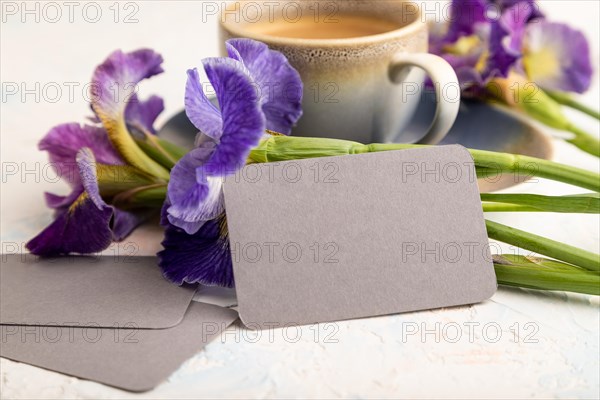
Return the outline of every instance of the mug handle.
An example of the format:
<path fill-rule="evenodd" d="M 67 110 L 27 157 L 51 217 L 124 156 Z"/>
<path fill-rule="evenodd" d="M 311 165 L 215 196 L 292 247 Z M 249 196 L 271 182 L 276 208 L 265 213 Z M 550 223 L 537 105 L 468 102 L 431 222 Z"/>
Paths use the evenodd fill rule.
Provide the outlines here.
<path fill-rule="evenodd" d="M 454 70 L 449 63 L 439 56 L 427 53 L 398 53 L 392 58 L 389 69 L 389 77 L 392 82 L 397 83 L 401 83 L 406 76 L 410 67 L 417 67 L 423 69 L 430 77 L 435 84 L 436 97 L 437 105 L 434 119 L 425 135 L 416 143 L 421 144 L 437 144 L 445 137 L 453 125 L 459 112 L 460 102 L 460 88 L 457 76 Z M 449 87 L 454 87 L 458 96 L 453 100 L 448 98 L 445 93 Z"/>

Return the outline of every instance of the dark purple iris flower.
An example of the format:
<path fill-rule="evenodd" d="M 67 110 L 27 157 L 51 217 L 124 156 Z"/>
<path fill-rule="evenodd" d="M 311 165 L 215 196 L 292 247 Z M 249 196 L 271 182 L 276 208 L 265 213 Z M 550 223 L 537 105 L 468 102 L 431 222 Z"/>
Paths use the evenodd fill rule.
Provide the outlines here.
<path fill-rule="evenodd" d="M 523 7 L 524 12 L 528 14 L 527 21 L 528 22 L 536 18 L 544 18 L 544 15 L 539 6 L 535 0 L 492 0 L 491 4 L 497 7 L 501 14 L 502 13 L 516 5 Z"/>
<path fill-rule="evenodd" d="M 563 24 L 547 22 L 535 0 L 453 0 L 451 7 L 452 17 L 446 25 L 433 29 L 430 38 L 430 51 L 443 57 L 453 66 L 459 78 L 465 94 L 479 94 L 493 78 L 505 78 L 512 71 L 524 76 L 545 89 L 581 93 L 588 89 L 591 82 L 592 70 L 588 43 L 582 33 Z"/>
<path fill-rule="evenodd" d="M 74 253 L 94 253 L 104 250 L 114 241 L 121 241 L 149 216 L 149 210 L 144 207 L 125 211 L 107 203 L 106 198 L 112 199 L 118 194 L 140 186 L 153 184 L 168 176 L 168 171 L 144 154 L 135 143 L 132 134 L 133 130 L 154 133 L 153 122 L 163 109 L 163 100 L 154 95 L 145 101 L 138 100 L 134 93 L 137 82 L 161 72 L 162 57 L 153 51 L 145 49 L 129 53 L 113 52 L 104 63 L 97 67 L 92 80 L 92 107 L 96 115 L 93 121 L 102 122 L 102 125 L 81 125 L 74 123 L 59 125 L 50 130 L 39 144 L 40 150 L 48 151 L 50 161 L 58 174 L 68 182 L 72 192 L 64 197 L 46 192 L 46 204 L 57 212 L 54 221 L 38 235 L 27 243 L 27 247 L 34 255 L 53 256 Z"/>
<path fill-rule="evenodd" d="M 592 82 L 593 70 L 588 42 L 583 33 L 564 24 L 541 21 L 539 23 L 528 25 L 523 39 L 524 49 L 524 54 L 518 66 L 527 77 L 543 88 L 552 90 L 568 92 L 583 93 L 588 90 Z"/>
<path fill-rule="evenodd" d="M 269 49 L 265 44 L 248 39 L 233 39 L 226 43 L 229 57 L 203 59 L 204 70 L 216 93 L 218 108 L 204 94 L 197 69 L 189 70 L 185 99 L 186 113 L 198 130 L 197 147 L 184 156 L 171 171 L 167 199 L 163 212 L 166 229 L 163 251 L 159 253 L 161 267 L 165 276 L 177 284 L 199 282 L 207 285 L 234 286 L 222 190 L 223 179 L 245 165 L 250 150 L 257 145 L 267 130 L 288 134 L 301 115 L 302 83 L 298 73 L 281 53 Z"/>

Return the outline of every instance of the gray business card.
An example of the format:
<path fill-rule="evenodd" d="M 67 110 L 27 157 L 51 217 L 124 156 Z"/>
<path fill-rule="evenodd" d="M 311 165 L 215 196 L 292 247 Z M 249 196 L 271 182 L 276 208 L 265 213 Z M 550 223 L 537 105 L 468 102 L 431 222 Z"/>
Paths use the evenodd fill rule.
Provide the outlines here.
<path fill-rule="evenodd" d="M 72 256 L 53 258 L 39 258 L 29 254 L 2 254 L 0 258 L 0 324 L 72 326 L 121 327 L 131 323 L 140 328 L 151 328 L 155 329 L 173 327 L 181 321 L 194 295 L 195 287 L 180 287 L 169 282 L 162 276 L 156 257 L 118 256 L 104 256 L 94 257 Z"/>
<path fill-rule="evenodd" d="M 206 344 L 215 339 L 232 323 L 237 319 L 237 313 L 233 310 L 192 301 L 181 323 L 170 329 L 139 329 L 132 325 L 115 329 L 99 328 L 92 326 L 79 327 L 47 326 L 0 325 L 1 340 L 0 347 L 0 356 L 74 376 L 91 380 L 132 391 L 148 391 L 166 379 L 186 360 L 202 349 Z"/>
<path fill-rule="evenodd" d="M 476 303 L 491 297 L 497 288 L 472 157 L 465 148 L 454 145 L 419 149 L 249 165 L 227 180 L 224 189 L 240 318 L 250 328 L 314 323 Z"/>

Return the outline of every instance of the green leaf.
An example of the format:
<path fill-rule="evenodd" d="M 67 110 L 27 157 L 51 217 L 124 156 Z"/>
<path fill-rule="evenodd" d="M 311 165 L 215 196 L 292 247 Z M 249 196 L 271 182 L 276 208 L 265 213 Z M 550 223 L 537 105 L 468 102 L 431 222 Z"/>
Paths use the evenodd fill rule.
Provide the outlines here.
<path fill-rule="evenodd" d="M 550 97 L 555 101 L 565 106 L 572 108 L 592 117 L 596 119 L 600 120 L 600 112 L 589 107 L 575 100 L 570 94 L 562 92 L 554 91 L 550 91 L 546 90 L 546 94 Z"/>
<path fill-rule="evenodd" d="M 149 156 L 163 166 L 170 170 L 187 152 L 187 150 L 149 133 L 140 138 L 136 137 L 135 141 L 140 148 Z"/>
<path fill-rule="evenodd" d="M 494 256 L 494 266 L 498 283 L 503 285 L 530 288 L 542 290 L 556 290 L 573 292 L 596 295 L 600 295 L 600 275 L 576 267 L 572 265 L 552 260 L 541 258 L 532 258 L 510 255 Z"/>
<path fill-rule="evenodd" d="M 324 138 L 313 138 L 286 136 L 273 136 L 263 140 L 255 149 L 251 150 L 249 157 L 250 162 L 270 162 L 344 155 L 389 151 L 429 147 L 425 145 L 401 144 L 375 144 L 365 145 L 352 141 Z M 509 173 L 522 176 L 545 178 L 581 187 L 596 192 L 600 192 L 600 175 L 594 172 L 555 162 L 521 155 L 480 150 L 468 149 L 473 158 L 478 177 L 482 174 L 490 174 L 495 176 L 500 173 Z"/>
<path fill-rule="evenodd" d="M 127 191 L 142 186 L 146 186 L 157 183 L 158 179 L 130 165 L 115 165 L 97 164 L 96 167 L 98 183 L 101 195 L 110 197 L 122 192 Z"/>
<path fill-rule="evenodd" d="M 597 157 L 600 157 L 600 140 L 588 133 L 584 131 L 576 126 L 571 124 L 566 130 L 574 134 L 574 138 L 566 139 L 566 141 L 574 145 L 584 151 Z"/>
<path fill-rule="evenodd" d="M 94 109 L 102 122 L 107 132 L 110 141 L 127 163 L 151 175 L 162 179 L 168 181 L 169 177 L 169 171 L 151 158 L 140 148 L 127 128 L 124 118 L 124 110 L 116 117 L 112 117 L 97 107 Z"/>
<path fill-rule="evenodd" d="M 503 265 L 510 265 L 510 264 L 533 267 L 534 266 L 547 269 L 556 270 L 573 270 L 590 272 L 574 265 L 559 261 L 542 257 L 534 256 L 525 256 L 514 254 L 493 255 L 494 262 Z"/>
<path fill-rule="evenodd" d="M 563 111 L 560 105 L 536 85 L 530 84 L 520 84 L 515 86 L 517 87 L 517 95 L 520 100 L 515 104 L 531 117 L 551 127 L 558 129 L 565 130 L 570 123 Z"/>
<path fill-rule="evenodd" d="M 546 212 L 569 213 L 585 213 L 596 214 L 600 213 L 600 193 L 593 193 L 570 196 L 548 196 L 529 194 L 504 194 L 486 193 L 481 195 L 482 202 L 500 203 L 496 205 L 484 203 L 484 211 L 490 212 L 495 211 L 529 211 Z"/>
<path fill-rule="evenodd" d="M 492 221 L 486 220 L 486 226 L 489 238 L 493 239 L 509 244 L 569 263 L 587 270 L 596 272 L 600 272 L 600 255 L 540 236 L 514 228 L 497 223 Z"/>
<path fill-rule="evenodd" d="M 125 210 L 143 207 L 144 208 L 161 208 L 166 198 L 167 190 L 167 184 L 155 184 L 142 187 L 138 187 L 125 192 L 123 192 L 114 197 L 113 201 L 113 205 L 121 209 Z"/>

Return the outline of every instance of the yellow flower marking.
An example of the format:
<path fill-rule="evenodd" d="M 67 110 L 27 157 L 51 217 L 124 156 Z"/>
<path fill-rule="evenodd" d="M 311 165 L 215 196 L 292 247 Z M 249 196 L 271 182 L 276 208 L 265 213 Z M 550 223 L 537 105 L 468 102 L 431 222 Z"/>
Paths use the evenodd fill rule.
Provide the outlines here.
<path fill-rule="evenodd" d="M 219 236 L 222 238 L 224 238 L 228 236 L 228 229 L 227 220 L 224 214 L 219 217 Z"/>
<path fill-rule="evenodd" d="M 487 66 L 488 61 L 489 57 L 489 51 L 485 50 L 482 54 L 477 63 L 475 66 L 475 68 L 478 72 L 483 73 Z"/>
<path fill-rule="evenodd" d="M 474 50 L 482 43 L 479 37 L 475 35 L 466 36 L 459 38 L 454 44 L 444 46 L 444 51 L 452 54 L 462 56 L 470 54 Z"/>
<path fill-rule="evenodd" d="M 560 63 L 556 53 L 550 47 L 545 47 L 536 52 L 526 52 L 523 58 L 523 65 L 528 77 L 535 81 L 553 77 L 559 74 L 560 70 Z"/>
<path fill-rule="evenodd" d="M 83 204 L 88 198 L 88 196 L 87 192 L 83 192 L 73 203 L 69 206 L 68 211 L 69 214 L 73 214 L 77 208 Z"/>

